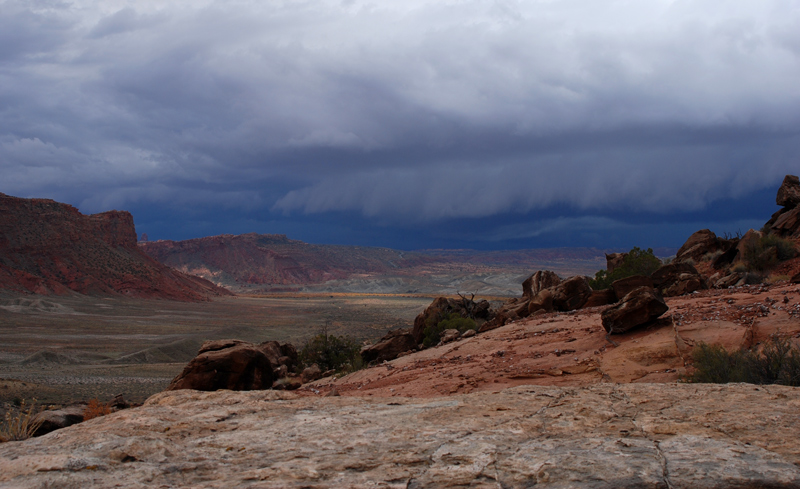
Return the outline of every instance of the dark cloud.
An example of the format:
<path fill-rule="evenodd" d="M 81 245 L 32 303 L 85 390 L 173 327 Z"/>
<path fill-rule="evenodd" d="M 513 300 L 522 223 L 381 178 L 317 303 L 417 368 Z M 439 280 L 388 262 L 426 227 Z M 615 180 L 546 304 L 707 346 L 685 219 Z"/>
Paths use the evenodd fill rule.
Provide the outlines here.
<path fill-rule="evenodd" d="M 694 213 L 710 211 L 709 222 L 732 228 L 755 217 L 733 215 L 715 203 L 750 199 L 776 187 L 785 173 L 796 172 L 800 141 L 800 5 L 796 0 L 608 2 L 577 0 L 529 2 L 499 1 L 435 2 L 138 2 L 2 2 L 0 22 L 0 192 L 57 198 L 92 212 L 110 208 L 140 208 L 147 223 L 153 208 L 173 208 L 176 218 L 200 219 L 192 232 L 220 233 L 230 221 L 288 228 L 302 234 L 303 222 L 320 230 L 318 218 L 331 235 L 397 236 L 413 231 L 436 243 L 470 239 L 468 235 L 437 238 L 436 230 L 480 221 L 481 233 L 495 233 L 486 243 L 539 243 L 558 233 L 590 243 L 595 235 L 645 233 L 637 216 L 668 223 L 675 216 L 697 225 Z"/>

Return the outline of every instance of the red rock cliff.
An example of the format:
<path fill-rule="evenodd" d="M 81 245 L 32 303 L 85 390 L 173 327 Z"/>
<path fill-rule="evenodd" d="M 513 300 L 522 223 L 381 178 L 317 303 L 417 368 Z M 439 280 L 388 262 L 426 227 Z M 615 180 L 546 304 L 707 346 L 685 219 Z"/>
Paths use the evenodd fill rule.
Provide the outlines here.
<path fill-rule="evenodd" d="M 46 199 L 26 199 L 13 197 L 0 193 L 0 288 L 16 292 L 46 294 L 62 294 L 71 291 L 95 295 L 121 295 L 191 301 L 206 300 L 210 297 L 231 294 L 206 280 L 179 272 L 157 262 L 139 250 L 137 246 L 137 236 L 131 214 L 124 211 L 111 211 L 85 216 L 72 206 Z"/>

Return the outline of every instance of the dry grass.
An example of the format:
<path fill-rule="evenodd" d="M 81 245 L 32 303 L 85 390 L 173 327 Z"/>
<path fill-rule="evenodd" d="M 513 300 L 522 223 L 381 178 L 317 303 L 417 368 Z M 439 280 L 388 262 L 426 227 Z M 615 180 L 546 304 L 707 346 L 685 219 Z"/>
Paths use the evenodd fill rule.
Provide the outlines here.
<path fill-rule="evenodd" d="M 36 419 L 36 415 L 41 411 L 36 407 L 36 398 L 32 402 L 26 409 L 26 402 L 22 400 L 18 409 L 13 415 L 11 411 L 6 412 L 5 418 L 0 427 L 0 442 L 15 441 L 24 440 L 30 438 L 43 423 L 43 419 Z"/>
<path fill-rule="evenodd" d="M 84 421 L 103 416 L 110 414 L 112 412 L 110 404 L 101 403 L 97 398 L 90 400 L 87 405 L 83 413 Z"/>

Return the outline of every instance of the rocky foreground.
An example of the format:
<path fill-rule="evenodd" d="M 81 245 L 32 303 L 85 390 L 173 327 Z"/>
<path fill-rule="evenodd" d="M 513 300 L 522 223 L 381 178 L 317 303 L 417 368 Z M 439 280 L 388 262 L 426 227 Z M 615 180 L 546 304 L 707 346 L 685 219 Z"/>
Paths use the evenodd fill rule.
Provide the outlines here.
<path fill-rule="evenodd" d="M 800 444 L 797 439 L 800 416 L 800 389 L 779 386 L 659 384 L 605 384 L 577 388 L 522 386 L 495 393 L 485 392 L 439 398 L 414 399 L 406 398 L 301 397 L 291 392 L 265 391 L 235 392 L 170 391 L 151 397 L 144 406 L 99 418 L 38 438 L 0 445 L 0 486 L 7 488 L 58 487 L 437 487 L 711 488 L 800 488 Z"/>

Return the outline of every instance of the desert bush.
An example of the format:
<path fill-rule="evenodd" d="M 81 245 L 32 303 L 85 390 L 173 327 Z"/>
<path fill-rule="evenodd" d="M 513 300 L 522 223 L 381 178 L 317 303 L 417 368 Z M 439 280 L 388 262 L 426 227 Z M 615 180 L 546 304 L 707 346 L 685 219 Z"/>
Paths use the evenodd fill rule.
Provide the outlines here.
<path fill-rule="evenodd" d="M 101 403 L 97 398 L 90 400 L 87 405 L 83 413 L 84 421 L 98 417 L 107 415 L 111 413 L 111 408 L 110 404 Z"/>
<path fill-rule="evenodd" d="M 775 284 L 781 282 L 789 281 L 791 277 L 788 275 L 784 274 L 776 275 L 774 274 L 767 277 L 766 282 L 771 284 Z"/>
<path fill-rule="evenodd" d="M 450 313 L 448 316 L 437 321 L 432 317 L 428 319 L 428 323 L 423 331 L 424 337 L 423 344 L 426 348 L 438 344 L 441 338 L 442 332 L 448 329 L 456 329 L 462 333 L 470 329 L 477 329 L 477 323 L 472 319 L 463 317 L 457 313 Z"/>
<path fill-rule="evenodd" d="M 345 372 L 354 371 L 364 367 L 360 353 L 361 345 L 349 336 L 338 336 L 327 334 L 326 330 L 307 340 L 299 354 L 299 370 L 316 363 L 323 371 L 332 370 L 339 372 Z"/>
<path fill-rule="evenodd" d="M 32 402 L 26 409 L 26 401 L 20 400 L 19 404 L 14 403 L 18 408 L 14 414 L 10 411 L 6 412 L 4 420 L 0 425 L 0 442 L 24 440 L 32 437 L 43 421 L 43 419 L 35 420 L 36 416 L 40 410 L 36 408 L 36 398 Z"/>
<path fill-rule="evenodd" d="M 780 263 L 795 257 L 797 253 L 796 245 L 790 240 L 774 235 L 766 234 L 758 239 L 753 239 L 745 246 L 744 255 L 744 261 L 749 271 L 764 272 L 770 270 L 775 267 Z"/>
<path fill-rule="evenodd" d="M 687 380 L 698 383 L 719 383 L 742 382 L 757 384 L 779 384 L 793 386 L 800 386 L 800 350 L 788 340 L 774 336 L 763 347 L 760 352 L 754 349 L 729 352 L 719 345 L 698 344 L 692 351 L 693 364 L 695 371 Z"/>
<path fill-rule="evenodd" d="M 609 273 L 605 270 L 601 270 L 596 273 L 594 279 L 590 279 L 590 285 L 593 290 L 603 290 L 609 288 L 614 281 L 634 275 L 640 275 L 649 276 L 659 268 L 662 264 L 660 260 L 655 256 L 652 249 L 642 250 L 637 247 L 633 247 L 625 257 L 622 264 Z"/>

